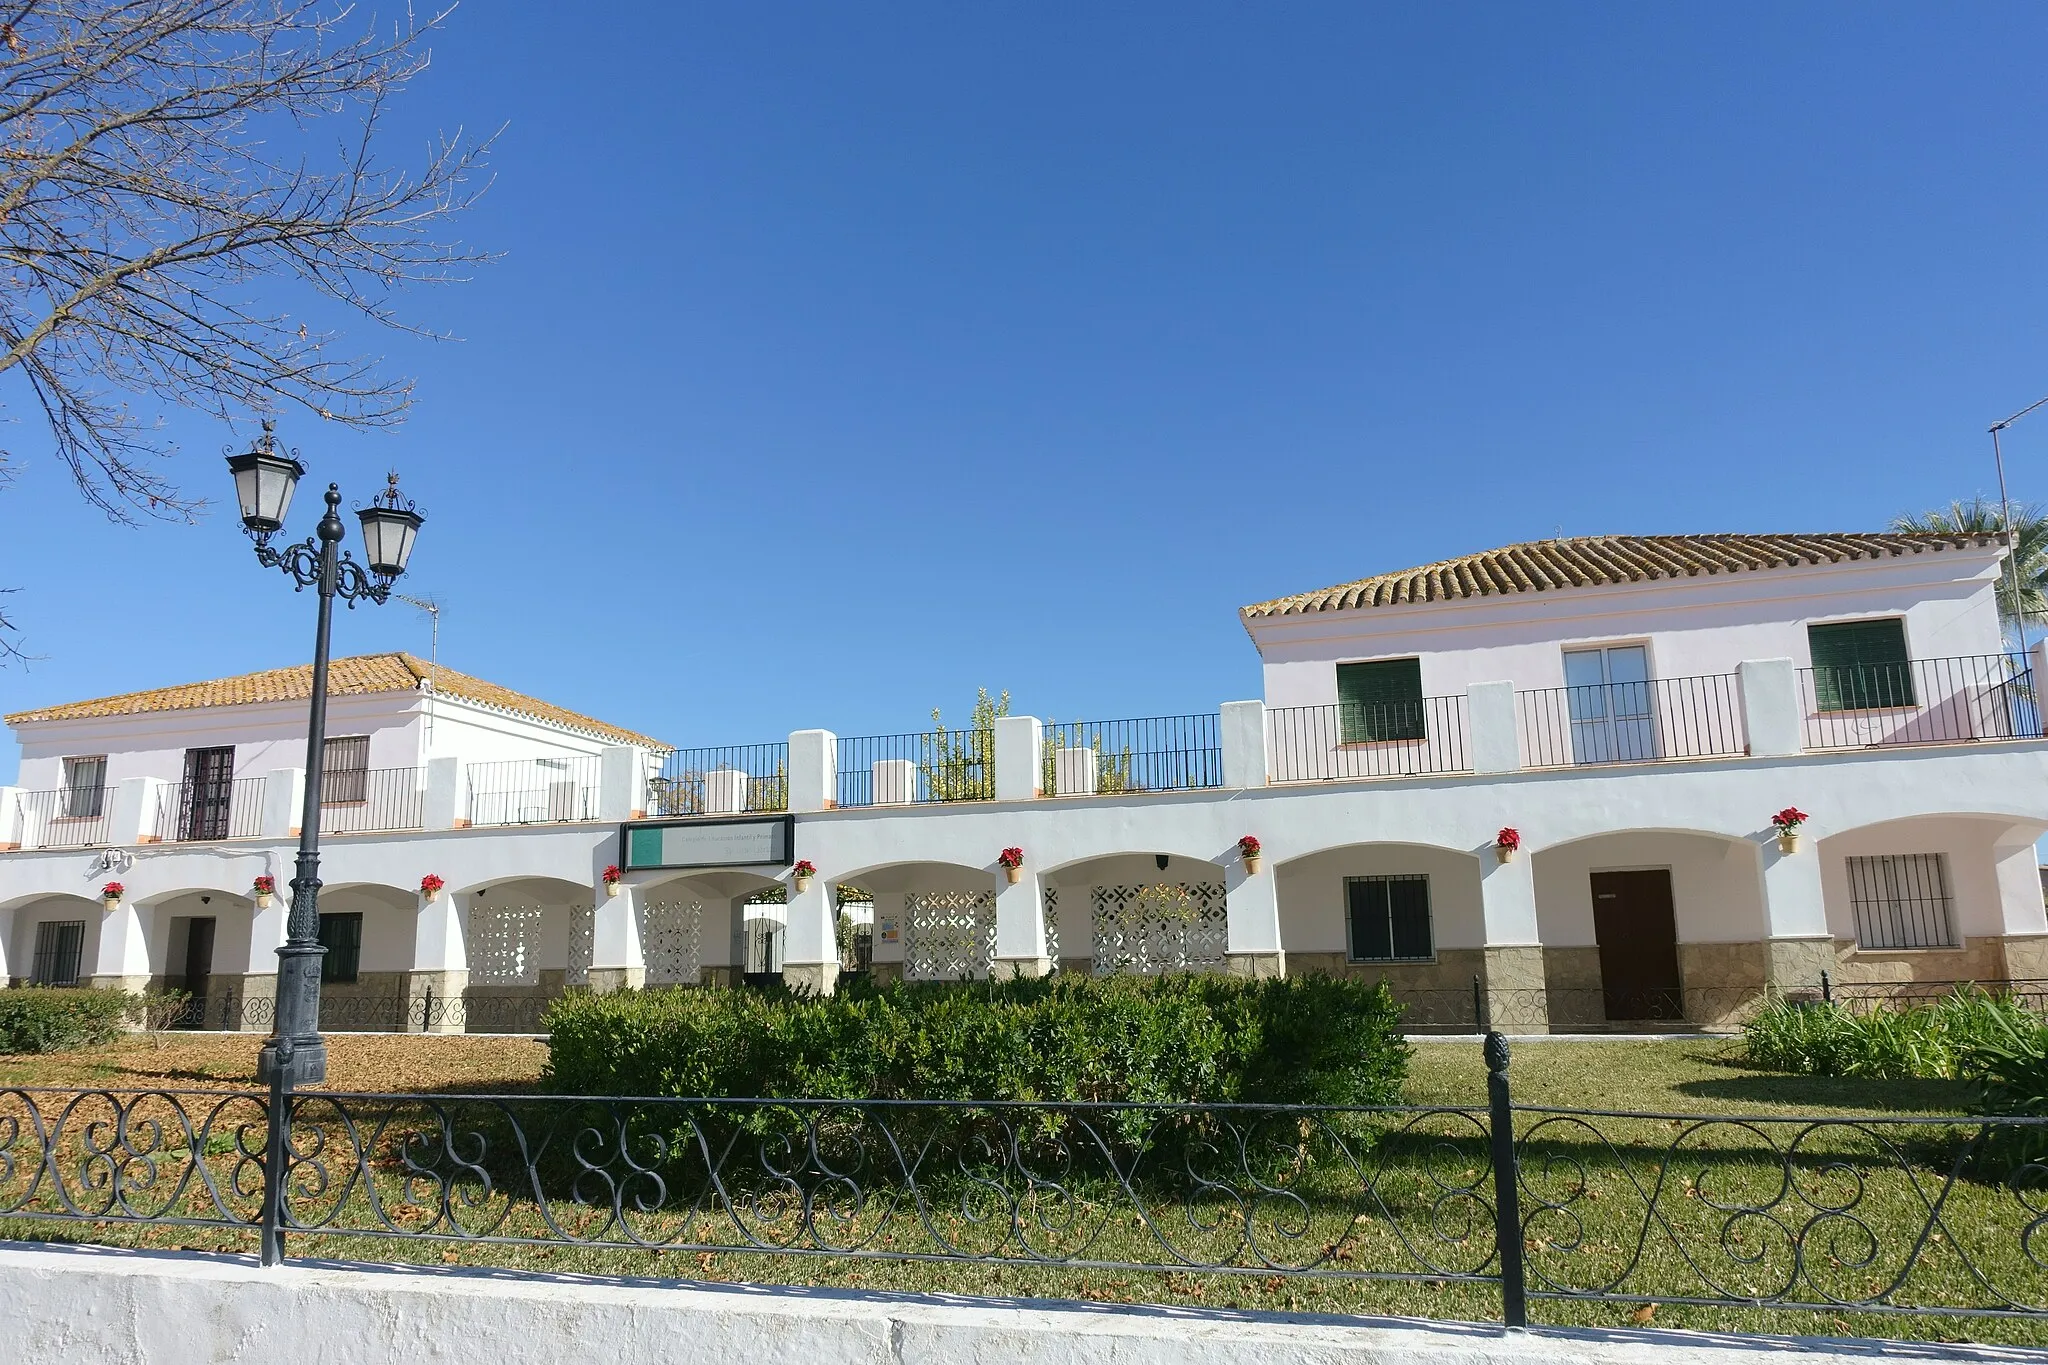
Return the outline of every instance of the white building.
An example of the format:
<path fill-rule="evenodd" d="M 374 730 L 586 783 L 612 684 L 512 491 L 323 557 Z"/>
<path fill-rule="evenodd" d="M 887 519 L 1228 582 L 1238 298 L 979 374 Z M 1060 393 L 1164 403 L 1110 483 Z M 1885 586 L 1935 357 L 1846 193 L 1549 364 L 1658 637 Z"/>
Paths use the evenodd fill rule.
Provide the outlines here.
<path fill-rule="evenodd" d="M 1346 973 L 1390 980 L 1421 1022 L 1470 1023 L 1476 987 L 1491 1023 L 1527 1029 L 1673 1021 L 1725 1025 L 1768 987 L 1810 993 L 1821 982 L 2048 979 L 2048 926 L 2033 845 L 2048 828 L 2048 753 L 2033 687 L 2048 658 L 2004 654 L 1992 592 L 2003 554 L 1995 536 L 1884 535 L 1577 538 L 1515 546 L 1247 607 L 1240 615 L 1265 665 L 1265 696 L 1203 715 L 1054 726 L 1011 716 L 987 732 L 856 738 L 805 729 L 776 744 L 680 751 L 445 671 L 430 704 L 418 688 L 359 686 L 336 699 L 329 764 L 331 797 L 321 899 L 335 1024 L 477 1026 L 491 1000 L 535 1001 L 564 987 L 726 980 L 750 968 L 831 990 L 837 899 L 871 898 L 877 976 L 1197 969 Z M 201 986 L 215 999 L 267 1000 L 298 811 L 291 689 L 240 679 L 14 715 L 25 754 L 21 790 L 1 792 L 0 926 L 9 978 Z M 1770 817 L 1788 806 L 1810 814 L 1795 850 L 1781 847 Z M 466 1017 L 416 1008 L 427 994 L 466 1003 Z M 254 904 L 255 876 L 276 878 L 276 903 Z M 96 896 L 111 875 L 127 892 L 110 910 Z"/>

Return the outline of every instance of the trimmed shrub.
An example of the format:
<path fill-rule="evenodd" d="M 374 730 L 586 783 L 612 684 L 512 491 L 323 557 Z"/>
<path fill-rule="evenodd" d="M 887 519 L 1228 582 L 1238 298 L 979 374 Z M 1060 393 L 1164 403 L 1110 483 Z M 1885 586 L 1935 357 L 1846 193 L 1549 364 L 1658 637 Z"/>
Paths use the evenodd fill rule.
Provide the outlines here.
<path fill-rule="evenodd" d="M 119 1035 L 136 1002 L 134 998 L 118 990 L 33 987 L 0 991 L 0 1053 L 42 1053 L 107 1043 Z"/>
<path fill-rule="evenodd" d="M 567 1092 L 634 1096 L 1024 1100 L 1374 1105 L 1397 1102 L 1409 1059 L 1397 1005 L 1384 984 L 1312 976 L 1258 981 L 1199 975 L 1094 979 L 1060 974 L 1046 979 L 972 983 L 853 983 L 833 997 L 716 987 L 563 996 L 548 1009 L 549 1083 Z"/>

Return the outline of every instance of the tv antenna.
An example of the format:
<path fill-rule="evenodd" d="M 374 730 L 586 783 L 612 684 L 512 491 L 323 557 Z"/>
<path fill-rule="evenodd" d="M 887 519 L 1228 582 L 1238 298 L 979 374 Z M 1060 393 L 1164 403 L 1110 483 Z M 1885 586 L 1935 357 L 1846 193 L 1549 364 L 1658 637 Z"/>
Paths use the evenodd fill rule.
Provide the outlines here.
<path fill-rule="evenodd" d="M 430 617 L 430 668 L 428 680 L 428 698 L 425 717 L 425 743 L 430 751 L 434 725 L 434 701 L 438 668 L 439 617 L 443 608 L 434 597 L 417 597 L 401 593 L 393 593 L 392 597 L 413 606 Z"/>

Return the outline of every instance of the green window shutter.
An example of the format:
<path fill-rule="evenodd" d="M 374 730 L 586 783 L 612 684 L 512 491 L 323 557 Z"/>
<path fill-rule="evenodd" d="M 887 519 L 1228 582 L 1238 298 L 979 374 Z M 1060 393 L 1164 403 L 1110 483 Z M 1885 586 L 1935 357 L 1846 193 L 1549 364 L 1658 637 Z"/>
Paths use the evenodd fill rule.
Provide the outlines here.
<path fill-rule="evenodd" d="M 1348 878 L 1345 886 L 1350 935 L 1350 956 L 1353 961 L 1401 961 L 1428 960 L 1434 952 L 1427 876 L 1402 875 Z"/>
<path fill-rule="evenodd" d="M 322 982 L 351 983 L 358 979 L 362 923 L 363 916 L 359 913 L 324 913 L 319 916 L 318 941 L 328 951 L 322 961 Z"/>
<path fill-rule="evenodd" d="M 1346 743 L 1424 739 L 1426 735 L 1419 658 L 1412 658 L 1337 665 L 1340 741 Z"/>
<path fill-rule="evenodd" d="M 1915 705 L 1915 695 L 1903 620 L 1897 617 L 1873 620 L 1809 625 L 1808 632 L 1817 707 L 1822 711 L 1854 710 Z"/>

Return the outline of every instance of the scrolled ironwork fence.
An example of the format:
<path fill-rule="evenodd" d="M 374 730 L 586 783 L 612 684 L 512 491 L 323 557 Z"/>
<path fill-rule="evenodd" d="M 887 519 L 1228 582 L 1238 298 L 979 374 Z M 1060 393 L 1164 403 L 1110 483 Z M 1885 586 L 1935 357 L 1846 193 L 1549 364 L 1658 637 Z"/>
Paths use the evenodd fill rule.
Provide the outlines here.
<path fill-rule="evenodd" d="M 650 780 L 649 815 L 656 817 L 782 812 L 788 810 L 788 744 L 783 742 L 676 750 L 665 760 L 660 775 Z"/>
<path fill-rule="evenodd" d="M 1222 755 L 1219 714 L 1202 714 L 1103 721 L 1044 722 L 1041 790 L 1046 796 L 1108 794 L 1212 788 L 1222 786 Z"/>
<path fill-rule="evenodd" d="M 1335 1280 L 1420 1280 L 1467 1285 L 1499 1298 L 1501 1321 L 1525 1326 L 1532 1303 L 1581 1301 L 2048 1320 L 2048 1119 L 1960 1116 L 1770 1116 L 1602 1111 L 1516 1104 L 1506 1039 L 1486 1037 L 1487 1103 L 1468 1107 L 669 1098 L 262 1091 L 230 1092 L 0 1089 L 0 1218 L 81 1224 L 181 1224 L 261 1232 L 267 1264 L 296 1246 L 366 1248 L 382 1242 L 695 1252 Z"/>
<path fill-rule="evenodd" d="M 2043 734 L 2043 716 L 2028 656 L 2014 653 L 1800 669 L 1798 676 L 1807 750 L 1827 750 L 2036 738 Z"/>
<path fill-rule="evenodd" d="M 1516 699 L 1523 766 L 1533 768 L 1738 756 L 1748 752 L 1738 675 L 1728 674 L 1516 691 Z"/>
<path fill-rule="evenodd" d="M 411 1032 L 540 1033 L 547 1006 L 563 992 L 544 990 L 469 989 L 459 993 L 426 990 L 410 996 L 388 992 L 346 992 L 330 987 L 321 997 L 319 1027 L 328 1033 Z M 159 1005 L 151 1011 L 157 1026 L 168 1029 L 247 1031 L 267 1029 L 274 1023 L 275 998 L 229 990 L 205 997 L 193 996 Z"/>
<path fill-rule="evenodd" d="M 1466 695 L 1455 694 L 1380 704 L 1341 703 L 1268 709 L 1269 780 L 1277 784 L 1468 772 L 1471 768 Z"/>

